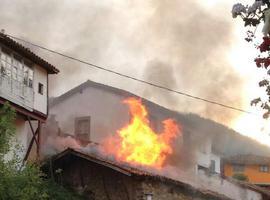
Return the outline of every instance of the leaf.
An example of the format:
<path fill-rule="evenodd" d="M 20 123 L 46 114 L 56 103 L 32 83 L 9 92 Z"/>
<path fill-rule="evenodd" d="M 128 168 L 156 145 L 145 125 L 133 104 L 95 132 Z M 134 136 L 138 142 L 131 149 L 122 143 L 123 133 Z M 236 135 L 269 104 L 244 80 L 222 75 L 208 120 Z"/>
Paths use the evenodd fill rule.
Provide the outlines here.
<path fill-rule="evenodd" d="M 261 81 L 260 80 L 259 85 L 261 87 L 268 86 L 269 85 L 269 81 L 265 79 Z"/>
<path fill-rule="evenodd" d="M 251 101 L 251 106 L 255 105 L 256 107 L 258 103 L 261 102 L 261 98 L 257 98 Z"/>
<path fill-rule="evenodd" d="M 268 111 L 264 113 L 263 116 L 264 119 L 268 119 L 270 114 L 270 112 Z"/>

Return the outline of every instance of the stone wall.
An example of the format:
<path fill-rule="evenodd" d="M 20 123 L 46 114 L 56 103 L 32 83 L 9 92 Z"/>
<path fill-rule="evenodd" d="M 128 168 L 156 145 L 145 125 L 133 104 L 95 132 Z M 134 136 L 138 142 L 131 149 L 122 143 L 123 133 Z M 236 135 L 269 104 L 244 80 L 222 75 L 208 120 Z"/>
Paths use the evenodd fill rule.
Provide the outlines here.
<path fill-rule="evenodd" d="M 148 194 L 152 194 L 152 200 L 221 200 L 225 199 L 227 200 L 229 199 L 221 195 L 220 196 L 213 193 L 212 195 L 209 191 L 209 193 L 203 193 L 198 190 L 195 189 L 183 184 L 182 186 L 177 184 L 162 181 L 156 180 L 151 180 L 149 179 L 142 182 L 142 185 L 144 197 L 140 200 L 146 200 L 146 195 Z"/>

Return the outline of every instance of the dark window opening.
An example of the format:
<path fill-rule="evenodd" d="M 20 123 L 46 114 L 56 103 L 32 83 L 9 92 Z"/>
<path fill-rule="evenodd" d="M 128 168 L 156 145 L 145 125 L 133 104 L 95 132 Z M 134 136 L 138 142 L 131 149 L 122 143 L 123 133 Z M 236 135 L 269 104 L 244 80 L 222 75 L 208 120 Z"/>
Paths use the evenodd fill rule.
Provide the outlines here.
<path fill-rule="evenodd" d="M 43 95 L 44 91 L 44 85 L 40 83 L 38 85 L 38 93 L 42 95 Z"/>
<path fill-rule="evenodd" d="M 79 117 L 75 119 L 75 134 L 78 138 L 79 139 L 86 141 L 89 141 L 90 139 L 90 126 L 91 120 L 90 116 L 85 116 L 87 117 Z"/>
<path fill-rule="evenodd" d="M 233 171 L 236 172 L 244 172 L 245 166 L 240 164 L 236 164 L 234 165 L 233 166 Z"/>
<path fill-rule="evenodd" d="M 211 160 L 210 167 L 211 168 L 209 168 L 211 173 L 215 173 L 215 166 L 216 168 L 215 164 L 215 160 Z"/>
<path fill-rule="evenodd" d="M 269 166 L 267 165 L 261 165 L 259 169 L 260 169 L 260 172 L 269 172 Z"/>
<path fill-rule="evenodd" d="M 205 167 L 200 165 L 199 165 L 197 165 L 197 169 L 199 173 L 201 171 L 205 173 L 209 170 Z"/>

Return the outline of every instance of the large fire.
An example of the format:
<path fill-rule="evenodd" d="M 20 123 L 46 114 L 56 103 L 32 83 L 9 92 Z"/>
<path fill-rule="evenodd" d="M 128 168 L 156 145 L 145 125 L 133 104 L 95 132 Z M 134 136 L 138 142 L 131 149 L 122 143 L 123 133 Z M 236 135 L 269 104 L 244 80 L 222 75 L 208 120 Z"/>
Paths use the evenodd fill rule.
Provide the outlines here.
<path fill-rule="evenodd" d="M 131 115 L 131 120 L 129 124 L 123 128 L 118 131 L 116 135 L 106 139 L 105 144 L 105 148 L 108 153 L 113 154 L 116 158 L 118 160 L 130 163 L 159 168 L 163 166 L 167 156 L 173 153 L 173 150 L 171 146 L 172 141 L 176 138 L 180 131 L 178 126 L 173 119 L 168 119 L 163 121 L 163 130 L 161 133 L 157 133 L 150 127 L 150 123 L 148 119 L 148 113 L 146 109 L 142 104 L 140 99 L 133 98 L 129 98 L 123 101 L 128 105 Z"/>

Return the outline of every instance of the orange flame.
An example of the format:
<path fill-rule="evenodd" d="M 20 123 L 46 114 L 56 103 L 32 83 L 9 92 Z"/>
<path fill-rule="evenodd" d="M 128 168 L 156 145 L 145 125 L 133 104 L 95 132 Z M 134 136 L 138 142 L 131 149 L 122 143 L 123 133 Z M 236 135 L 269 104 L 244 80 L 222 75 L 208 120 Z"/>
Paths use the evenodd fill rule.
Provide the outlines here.
<path fill-rule="evenodd" d="M 132 116 L 130 124 L 118 131 L 116 135 L 110 138 L 105 141 L 105 150 L 108 152 L 113 154 L 118 160 L 136 164 L 148 166 L 152 166 L 157 168 L 161 168 L 165 161 L 167 156 L 173 153 L 171 145 L 172 140 L 177 137 L 179 132 L 179 128 L 177 124 L 172 119 L 168 119 L 163 121 L 163 133 L 155 133 L 151 127 L 148 118 L 148 114 L 146 108 L 142 104 L 140 99 L 133 98 L 129 98 L 123 101 L 128 105 Z"/>

